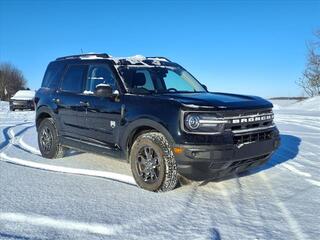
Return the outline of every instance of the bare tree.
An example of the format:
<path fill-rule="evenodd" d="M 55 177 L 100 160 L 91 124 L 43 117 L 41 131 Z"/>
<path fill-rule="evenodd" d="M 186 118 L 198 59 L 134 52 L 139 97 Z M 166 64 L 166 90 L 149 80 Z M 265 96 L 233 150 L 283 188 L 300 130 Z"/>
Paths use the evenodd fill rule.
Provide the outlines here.
<path fill-rule="evenodd" d="M 26 81 L 21 71 L 11 64 L 9 63 L 1 63 L 0 66 L 0 100 L 9 100 L 9 98 L 15 94 L 18 90 L 25 89 Z"/>
<path fill-rule="evenodd" d="M 305 70 L 303 73 L 302 77 L 298 80 L 297 84 L 301 87 L 308 96 L 312 97 L 318 95 L 320 95 L 320 29 L 315 32 L 316 39 L 314 42 L 310 42 L 308 45 L 308 54 L 307 65 Z"/>

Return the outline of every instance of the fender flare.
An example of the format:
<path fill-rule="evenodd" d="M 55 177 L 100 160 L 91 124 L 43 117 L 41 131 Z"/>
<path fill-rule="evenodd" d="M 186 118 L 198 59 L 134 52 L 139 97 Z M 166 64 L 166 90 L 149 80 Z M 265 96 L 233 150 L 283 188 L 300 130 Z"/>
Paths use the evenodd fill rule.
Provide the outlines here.
<path fill-rule="evenodd" d="M 125 128 L 120 139 L 120 145 L 121 147 L 124 151 L 126 157 L 128 157 L 128 151 L 127 147 L 129 142 L 139 128 L 144 128 L 144 127 L 148 128 L 152 128 L 163 134 L 172 146 L 175 142 L 172 136 L 165 126 L 159 122 L 158 121 L 146 118 L 141 118 L 132 122 L 128 125 Z"/>
<path fill-rule="evenodd" d="M 41 106 L 37 109 L 36 114 L 36 126 L 38 129 L 38 120 L 43 113 L 47 114 L 52 118 L 53 118 L 57 128 L 60 129 L 60 125 L 55 113 L 54 112 L 53 110 L 46 106 Z"/>

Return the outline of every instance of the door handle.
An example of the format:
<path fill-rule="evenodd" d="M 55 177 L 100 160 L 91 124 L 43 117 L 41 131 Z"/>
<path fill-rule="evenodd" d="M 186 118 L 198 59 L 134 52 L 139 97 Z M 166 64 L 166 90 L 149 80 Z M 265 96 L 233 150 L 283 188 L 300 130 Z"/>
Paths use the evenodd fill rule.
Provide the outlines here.
<path fill-rule="evenodd" d="M 90 107 L 88 106 L 90 106 L 89 102 L 85 101 L 80 101 L 80 106 Z"/>
<path fill-rule="evenodd" d="M 53 98 L 52 101 L 57 104 L 61 103 L 60 102 L 60 99 L 58 98 Z"/>

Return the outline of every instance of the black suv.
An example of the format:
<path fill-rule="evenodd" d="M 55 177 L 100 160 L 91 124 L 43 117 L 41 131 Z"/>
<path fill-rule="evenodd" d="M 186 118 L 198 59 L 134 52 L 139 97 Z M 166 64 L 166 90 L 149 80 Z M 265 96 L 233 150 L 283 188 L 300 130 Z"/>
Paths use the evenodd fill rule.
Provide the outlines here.
<path fill-rule="evenodd" d="M 47 158 L 62 158 L 67 147 L 123 159 L 131 164 L 132 174 L 139 186 L 150 191 L 167 191 L 176 187 L 178 180 L 178 174 L 193 180 L 202 180 L 210 178 L 218 178 L 236 172 L 240 172 L 265 163 L 280 144 L 279 133 L 273 121 L 272 104 L 260 97 L 221 93 L 212 93 L 181 66 L 163 57 L 149 57 L 137 56 L 125 58 L 117 58 L 104 54 L 84 54 L 58 58 L 48 65 L 41 87 L 36 94 L 36 122 L 39 146 L 42 155 Z"/>

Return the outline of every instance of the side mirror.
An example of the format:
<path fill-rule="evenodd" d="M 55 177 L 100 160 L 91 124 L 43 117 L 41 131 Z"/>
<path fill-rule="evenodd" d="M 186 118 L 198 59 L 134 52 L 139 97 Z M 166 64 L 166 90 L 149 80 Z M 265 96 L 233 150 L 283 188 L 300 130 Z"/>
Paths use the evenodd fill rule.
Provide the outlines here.
<path fill-rule="evenodd" d="M 204 89 L 208 92 L 208 89 L 206 85 L 202 84 L 201 84 Z"/>
<path fill-rule="evenodd" d="M 95 93 L 96 96 L 101 97 L 111 98 L 113 96 L 113 92 L 112 87 L 108 84 L 107 84 L 101 83 L 103 84 L 99 84 L 96 86 Z"/>

